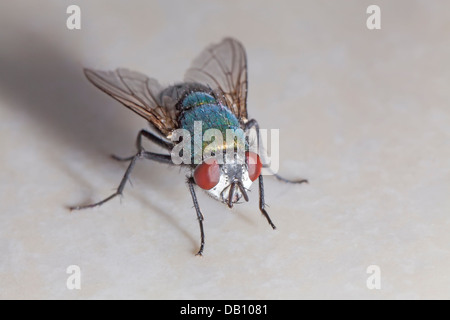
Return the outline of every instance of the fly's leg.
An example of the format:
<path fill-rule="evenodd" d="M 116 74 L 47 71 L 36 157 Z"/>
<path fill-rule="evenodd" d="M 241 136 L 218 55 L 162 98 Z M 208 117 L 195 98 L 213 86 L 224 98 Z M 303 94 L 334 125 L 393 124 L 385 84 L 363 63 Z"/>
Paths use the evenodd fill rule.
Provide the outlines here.
<path fill-rule="evenodd" d="M 259 207 L 261 212 L 267 220 L 271 227 L 272 227 L 275 231 L 276 227 L 273 223 L 270 217 L 265 209 L 264 192 L 264 188 L 263 177 L 261 174 L 259 177 Z"/>
<path fill-rule="evenodd" d="M 142 151 L 137 153 L 137 154 L 130 158 L 131 161 L 117 189 L 113 194 L 106 198 L 96 203 L 91 204 L 87 205 L 77 206 L 72 206 L 68 208 L 71 210 L 78 210 L 96 207 L 101 205 L 117 196 L 122 195 L 123 190 L 135 165 L 136 161 L 143 158 L 160 162 L 164 163 L 173 164 L 170 155 L 166 155 L 149 152 Z"/>
<path fill-rule="evenodd" d="M 139 154 L 138 154 L 133 157 L 132 158 L 130 163 L 118 187 L 115 193 L 114 193 L 105 199 L 93 204 L 78 206 L 72 206 L 68 208 L 71 210 L 78 210 L 96 207 L 101 205 L 119 195 L 121 195 L 130 175 L 139 156 Z"/>
<path fill-rule="evenodd" d="M 305 179 L 291 180 L 283 177 L 275 173 L 271 170 L 270 166 L 266 165 L 263 165 L 263 168 L 265 168 L 269 170 L 271 174 L 272 175 L 278 180 L 284 182 L 294 184 L 309 183 L 307 179 Z"/>
<path fill-rule="evenodd" d="M 136 146 L 138 150 L 138 152 L 143 152 L 144 150 L 143 146 L 142 145 L 142 136 L 143 136 L 152 142 L 167 150 L 171 150 L 173 146 L 172 144 L 166 141 L 152 133 L 144 129 L 142 129 L 138 134 L 138 135 L 136 139 Z M 118 161 L 128 161 L 132 160 L 134 156 L 124 158 L 116 156 L 117 155 L 111 155 L 112 158 Z"/>
<path fill-rule="evenodd" d="M 263 167 L 268 169 L 274 177 L 280 181 L 284 181 L 283 182 L 295 184 L 308 183 L 308 180 L 304 179 L 292 180 L 285 178 L 279 175 L 272 171 L 268 165 L 263 165 Z M 260 142 L 259 129 L 260 131 L 259 125 L 255 119 L 251 119 L 245 124 L 244 131 L 250 130 L 253 126 L 256 130 L 257 138 L 258 148 L 263 148 L 260 146 Z M 262 162 L 265 163 L 265 161 Z"/>
<path fill-rule="evenodd" d="M 264 186 L 263 177 L 261 174 L 259 177 L 259 208 L 261 212 L 267 220 L 270 226 L 274 229 L 276 229 L 276 227 L 272 221 L 269 215 L 265 209 L 264 192 Z M 260 145 L 260 134 L 259 129 L 260 131 L 259 125 L 255 119 L 251 119 L 245 124 L 244 131 L 246 132 L 254 127 L 256 129 L 258 148 L 262 148 Z M 268 168 L 272 175 L 279 180 L 284 182 L 291 183 L 308 183 L 307 179 L 295 180 L 290 180 L 282 177 L 272 171 L 269 166 L 265 165 L 264 168 Z"/>
<path fill-rule="evenodd" d="M 204 250 L 205 238 L 204 234 L 203 221 L 204 219 L 199 206 L 195 192 L 194 186 L 195 182 L 193 178 L 189 177 L 187 182 L 192 198 L 197 215 L 198 220 L 200 228 L 201 239 L 200 248 L 196 255 L 202 256 L 203 250 Z"/>
<path fill-rule="evenodd" d="M 142 135 L 148 139 L 158 145 L 168 150 L 172 149 L 171 148 L 171 144 L 167 142 L 153 134 L 145 130 L 141 130 L 138 135 L 136 141 L 136 145 L 139 151 L 133 156 L 125 158 L 121 158 L 113 155 L 112 157 L 117 160 L 122 161 L 131 161 L 115 193 L 104 199 L 96 203 L 87 205 L 69 207 L 70 210 L 79 210 L 83 209 L 96 207 L 101 205 L 117 196 L 122 195 L 123 190 L 135 165 L 136 161 L 143 158 L 169 164 L 173 164 L 172 160 L 170 155 L 167 155 L 150 152 L 146 152 L 142 146 Z"/>
<path fill-rule="evenodd" d="M 276 227 L 265 209 L 264 192 L 264 188 L 263 177 L 261 174 L 259 177 L 259 208 L 261 212 L 267 220 L 270 226 L 274 229 L 276 229 Z M 253 127 L 255 127 L 257 135 L 257 138 L 258 148 L 260 148 L 259 129 L 259 125 L 256 120 L 252 119 L 246 123 L 244 130 L 245 132 Z"/>

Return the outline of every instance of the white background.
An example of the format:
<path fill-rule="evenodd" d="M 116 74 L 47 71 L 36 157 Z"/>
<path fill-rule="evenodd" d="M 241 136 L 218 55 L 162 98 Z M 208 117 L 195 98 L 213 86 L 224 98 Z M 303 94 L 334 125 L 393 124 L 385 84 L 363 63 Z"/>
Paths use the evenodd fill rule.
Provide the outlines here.
<path fill-rule="evenodd" d="M 450 77 L 449 2 L 443 1 L 71 1 L 2 1 L 0 22 L 0 298 L 89 298 L 209 299 L 390 298 L 450 298 L 450 230 Z M 281 175 L 309 179 L 310 185 L 290 186 L 266 177 L 267 208 L 278 229 L 273 232 L 258 210 L 257 189 L 254 185 L 250 203 L 239 205 L 232 210 L 199 192 L 199 201 L 205 217 L 206 246 L 204 257 L 194 257 L 199 244 L 198 224 L 185 181 L 186 172 L 151 162 L 138 163 L 122 200 L 116 199 L 95 210 L 70 213 L 66 206 L 97 201 L 110 194 L 118 184 L 127 165 L 110 160 L 109 154 L 132 155 L 136 133 L 147 123 L 92 86 L 83 76 L 82 67 L 105 69 L 125 67 L 146 73 L 168 85 L 181 79 L 191 60 L 206 46 L 228 36 L 238 38 L 247 48 L 249 67 L 248 111 L 263 127 L 280 129 Z M 78 3 L 82 12 L 82 30 L 69 31 L 66 27 L 66 7 Z M 366 27 L 366 9 L 371 3 L 381 6 L 382 30 L 369 31 Z M 66 289 L 66 267 L 77 264 L 82 271 L 81 290 Z M 381 267 L 381 290 L 369 290 L 366 286 L 368 265 Z"/>

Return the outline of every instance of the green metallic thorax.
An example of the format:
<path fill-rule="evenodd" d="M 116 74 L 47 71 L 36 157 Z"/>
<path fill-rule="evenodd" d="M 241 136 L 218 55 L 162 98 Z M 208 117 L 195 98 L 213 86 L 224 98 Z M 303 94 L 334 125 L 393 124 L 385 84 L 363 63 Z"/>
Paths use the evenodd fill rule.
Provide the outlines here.
<path fill-rule="evenodd" d="M 184 98 L 181 104 L 181 112 L 179 118 L 180 127 L 189 131 L 191 138 L 192 152 L 191 150 L 192 160 L 199 153 L 194 150 L 200 150 L 206 153 L 222 151 L 226 149 L 236 147 L 236 144 L 227 145 L 226 136 L 227 129 L 231 129 L 235 130 L 240 129 L 240 123 L 236 116 L 225 106 L 221 104 L 212 96 L 204 92 L 193 92 Z M 219 146 L 216 150 L 212 150 L 209 148 L 205 151 L 206 148 L 211 145 L 211 141 L 206 141 L 202 142 L 201 148 L 194 149 L 194 126 L 196 121 L 201 121 L 202 137 L 206 130 L 211 129 L 217 129 L 222 133 L 223 141 L 223 146 Z"/>

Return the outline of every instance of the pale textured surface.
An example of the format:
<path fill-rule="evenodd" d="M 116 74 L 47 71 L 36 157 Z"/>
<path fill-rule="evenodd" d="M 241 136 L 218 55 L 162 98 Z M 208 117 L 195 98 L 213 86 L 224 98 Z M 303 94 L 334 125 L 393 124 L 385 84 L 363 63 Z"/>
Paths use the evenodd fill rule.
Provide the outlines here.
<path fill-rule="evenodd" d="M 449 3 L 445 1 L 376 1 L 382 11 L 382 31 L 369 31 L 365 24 L 368 1 L 227 1 L 76 1 L 82 8 L 82 31 L 70 31 L 65 28 L 66 8 L 72 1 L 2 1 L 0 16 L 0 167 L 0 298 L 176 298 L 267 298 L 271 299 L 328 298 L 450 298 L 450 192 L 450 76 Z M 281 128 L 281 171 L 285 176 L 309 178 L 310 185 L 290 186 L 266 178 L 266 195 L 270 213 L 279 230 L 272 231 L 257 209 L 257 190 L 254 186 L 250 202 L 230 210 L 199 192 L 199 200 L 206 219 L 206 248 L 204 258 L 193 257 L 199 242 L 198 226 L 183 172 L 153 163 L 139 163 L 133 175 L 133 187 L 127 187 L 122 203 L 117 199 L 98 209 L 70 214 L 64 206 L 102 199 L 118 184 L 126 166 L 108 159 L 109 152 L 127 156 L 133 152 L 135 135 L 146 123 L 89 84 L 82 74 L 82 67 L 109 69 L 123 66 L 149 74 L 167 83 L 180 80 L 191 59 L 208 44 L 220 41 L 225 36 L 234 36 L 246 45 L 249 62 L 249 112 L 265 128 Z M 82 272 L 82 290 L 66 290 L 67 265 L 80 265 Z M 381 290 L 368 290 L 366 268 L 375 263 L 382 271 Z"/>

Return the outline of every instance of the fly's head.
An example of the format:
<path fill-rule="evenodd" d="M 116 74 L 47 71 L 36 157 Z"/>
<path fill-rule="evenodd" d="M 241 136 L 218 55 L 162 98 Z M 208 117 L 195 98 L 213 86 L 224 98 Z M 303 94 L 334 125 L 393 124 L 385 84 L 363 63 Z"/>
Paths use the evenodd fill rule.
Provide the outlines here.
<path fill-rule="evenodd" d="M 193 176 L 196 184 L 214 198 L 228 205 L 230 208 L 243 197 L 248 202 L 248 196 L 247 191 L 251 185 L 261 174 L 262 164 L 259 156 L 255 153 L 248 151 L 241 155 L 235 153 L 231 156 L 225 155 L 223 161 L 219 161 L 214 157 L 206 160 L 195 168 Z"/>

